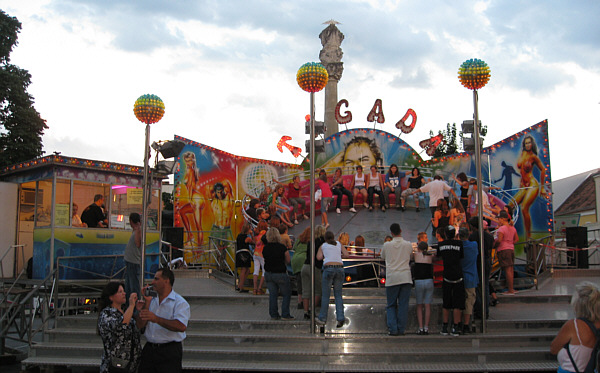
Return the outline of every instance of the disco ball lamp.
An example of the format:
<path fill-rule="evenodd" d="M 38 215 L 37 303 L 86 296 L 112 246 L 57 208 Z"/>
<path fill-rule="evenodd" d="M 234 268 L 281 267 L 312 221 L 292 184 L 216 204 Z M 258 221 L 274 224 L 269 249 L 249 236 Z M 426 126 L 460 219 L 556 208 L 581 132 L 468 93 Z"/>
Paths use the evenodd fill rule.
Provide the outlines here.
<path fill-rule="evenodd" d="M 310 62 L 306 63 L 300 67 L 297 73 L 297 80 L 298 84 L 304 91 L 313 93 L 321 91 L 327 84 L 328 80 L 328 74 L 326 68 L 320 63 Z"/>
<path fill-rule="evenodd" d="M 459 69 L 458 74 L 459 80 L 463 86 L 469 89 L 473 90 L 477 90 L 484 87 L 490 79 L 490 69 L 488 65 L 483 61 L 478 59 L 470 59 L 464 62 L 463 62 Z"/>
<path fill-rule="evenodd" d="M 148 124 L 152 124 L 157 122 L 161 120 L 164 114 L 165 110 L 165 106 L 162 100 L 158 96 L 151 94 L 146 94 L 139 97 L 136 101 L 134 105 L 134 113 L 137 119 L 142 122 Z"/>

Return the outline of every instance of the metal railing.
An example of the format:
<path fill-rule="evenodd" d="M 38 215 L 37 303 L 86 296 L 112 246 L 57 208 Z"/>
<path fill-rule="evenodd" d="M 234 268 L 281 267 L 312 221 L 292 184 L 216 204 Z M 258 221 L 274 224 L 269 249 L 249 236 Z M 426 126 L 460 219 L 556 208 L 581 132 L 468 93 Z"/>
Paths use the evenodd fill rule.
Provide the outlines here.
<path fill-rule="evenodd" d="M 236 241 L 210 236 L 209 237 L 209 249 L 204 251 L 205 261 L 202 262 L 203 267 L 212 268 L 230 275 L 234 276 L 235 272 L 235 253 Z"/>
<path fill-rule="evenodd" d="M 94 312 L 96 307 L 96 300 L 100 295 L 102 289 L 108 281 L 122 280 L 125 273 L 125 266 L 117 267 L 117 262 L 123 258 L 123 254 L 110 254 L 108 255 L 66 256 L 58 257 L 56 267 L 55 278 L 54 307 L 56 320 L 55 327 L 58 325 L 60 317 L 73 313 L 90 312 Z M 72 263 L 83 259 L 106 259 L 104 260 L 112 259 L 112 265 L 109 273 L 103 273 L 77 267 L 72 264 Z M 86 277 L 91 277 L 91 279 L 63 279 L 67 270 L 70 271 L 70 275 L 79 274 Z M 162 253 L 148 253 L 146 257 L 160 256 L 164 257 Z M 73 289 L 73 291 L 63 292 L 58 290 L 67 288 Z M 145 269 L 144 276 L 148 274 L 154 274 Z"/>
<path fill-rule="evenodd" d="M 544 275 L 550 273 L 545 270 L 548 266 L 548 260 L 553 255 L 548 249 L 554 241 L 554 236 L 550 235 L 541 238 L 520 242 L 515 246 L 523 246 L 526 253 L 526 258 L 515 257 L 514 278 L 527 278 L 531 280 L 536 290 L 539 289 L 539 282 Z M 491 277 L 496 277 L 498 280 L 502 275 L 502 269 L 499 265 L 497 251 L 492 260 L 492 268 L 497 268 L 496 271 L 492 270 Z M 525 270 L 521 270 L 522 266 Z"/>
<path fill-rule="evenodd" d="M 0 355 L 4 354 L 5 339 L 11 339 L 26 343 L 31 347 L 35 335 L 41 331 L 45 332 L 48 328 L 49 321 L 55 317 L 56 311 L 52 309 L 52 301 L 53 293 L 56 287 L 55 280 L 56 269 L 48 274 L 40 283 L 35 285 L 30 290 L 24 289 L 18 292 L 14 290 L 3 292 L 4 296 L 0 303 Z M 35 318 L 42 320 L 38 327 L 34 327 Z"/>

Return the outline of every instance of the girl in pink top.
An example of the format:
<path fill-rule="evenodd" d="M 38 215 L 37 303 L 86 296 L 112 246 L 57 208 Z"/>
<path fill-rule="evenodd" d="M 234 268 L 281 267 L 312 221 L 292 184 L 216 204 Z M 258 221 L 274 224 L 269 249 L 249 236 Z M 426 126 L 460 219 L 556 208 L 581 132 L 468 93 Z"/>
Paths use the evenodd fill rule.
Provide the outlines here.
<path fill-rule="evenodd" d="M 327 218 L 327 211 L 328 207 L 332 200 L 333 195 L 327 180 L 326 172 L 322 169 L 319 173 L 319 179 L 316 180 L 316 182 L 321 191 L 321 215 L 322 225 L 327 229 L 330 225 Z"/>
<path fill-rule="evenodd" d="M 507 295 L 512 295 L 516 293 L 513 287 L 514 271 L 514 246 L 518 241 L 518 235 L 514 226 L 510 225 L 510 219 L 506 211 L 501 211 L 498 217 L 499 224 L 501 225 L 496 232 L 497 236 L 494 245 L 497 251 L 498 258 L 500 265 L 505 271 L 507 290 L 508 288 Z"/>

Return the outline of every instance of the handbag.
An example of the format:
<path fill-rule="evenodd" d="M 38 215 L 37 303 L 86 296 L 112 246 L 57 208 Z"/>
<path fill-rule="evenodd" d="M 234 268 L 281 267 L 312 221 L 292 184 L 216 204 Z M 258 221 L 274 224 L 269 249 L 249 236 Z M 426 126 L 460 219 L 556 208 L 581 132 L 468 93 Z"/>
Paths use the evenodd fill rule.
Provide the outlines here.
<path fill-rule="evenodd" d="M 108 368 L 108 373 L 129 373 L 130 371 L 131 361 L 114 356 L 110 355 L 110 362 Z M 133 358 L 134 343 L 131 339 L 131 345 L 129 359 Z"/>
<path fill-rule="evenodd" d="M 108 372 L 111 373 L 129 373 L 130 371 L 129 367 L 130 369 L 131 362 L 128 360 L 123 359 L 112 356 L 111 355 L 110 363 L 108 368 Z"/>

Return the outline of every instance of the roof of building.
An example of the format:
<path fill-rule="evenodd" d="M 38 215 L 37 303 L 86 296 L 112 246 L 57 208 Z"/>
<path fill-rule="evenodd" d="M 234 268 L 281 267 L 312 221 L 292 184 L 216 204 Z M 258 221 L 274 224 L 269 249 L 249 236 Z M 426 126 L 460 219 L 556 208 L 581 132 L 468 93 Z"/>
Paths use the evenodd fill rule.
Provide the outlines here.
<path fill-rule="evenodd" d="M 558 180 L 552 181 L 552 190 L 553 194 L 552 196 L 554 209 L 555 213 L 562 205 L 566 200 L 589 176 L 594 174 L 600 172 L 600 168 L 577 174 Z"/>
<path fill-rule="evenodd" d="M 592 210 L 596 209 L 596 197 L 594 175 L 600 174 L 600 169 L 596 169 L 553 182 L 553 198 L 554 206 L 558 206 L 555 210 L 555 215 L 562 215 L 575 213 Z"/>

